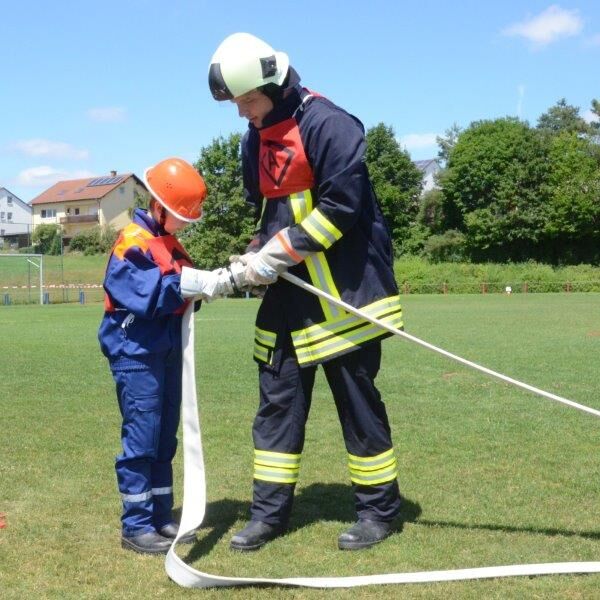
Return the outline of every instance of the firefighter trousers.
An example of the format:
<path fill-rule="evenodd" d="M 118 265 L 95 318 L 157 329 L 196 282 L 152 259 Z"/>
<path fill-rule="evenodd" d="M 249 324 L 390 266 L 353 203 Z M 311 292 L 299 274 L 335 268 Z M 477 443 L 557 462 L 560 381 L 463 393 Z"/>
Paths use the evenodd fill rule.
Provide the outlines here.
<path fill-rule="evenodd" d="M 118 487 L 122 498 L 123 510 L 121 519 L 123 535 L 132 536 L 160 529 L 172 520 L 173 494 L 172 461 L 176 453 L 177 443 L 176 436 L 180 418 L 182 358 L 180 349 L 167 354 L 153 355 L 139 360 L 120 358 L 111 361 L 111 370 L 115 381 L 122 420 L 121 436 L 122 450 L 115 463 Z"/>
<path fill-rule="evenodd" d="M 364 347 L 322 364 L 336 407 L 349 459 L 348 464 L 355 497 L 355 507 L 358 518 L 390 522 L 400 511 L 400 496 L 389 423 L 385 406 L 374 383 L 381 361 L 381 341 L 376 341 Z M 317 366 L 299 368 L 290 340 L 277 353 L 273 366 L 259 364 L 260 405 L 253 426 L 253 438 L 255 450 L 253 496 L 250 519 L 276 525 L 287 524 L 291 510 L 305 437 L 305 427 L 311 404 L 312 393 Z"/>

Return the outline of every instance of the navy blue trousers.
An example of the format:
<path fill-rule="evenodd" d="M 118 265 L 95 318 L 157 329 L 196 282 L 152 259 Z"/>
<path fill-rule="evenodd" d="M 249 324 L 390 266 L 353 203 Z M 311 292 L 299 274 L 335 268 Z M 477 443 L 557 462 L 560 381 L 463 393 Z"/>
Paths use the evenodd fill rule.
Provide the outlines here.
<path fill-rule="evenodd" d="M 139 360 L 121 358 L 111 361 L 111 370 L 115 381 L 122 422 L 121 434 L 122 452 L 116 458 L 116 475 L 123 506 L 122 519 L 123 535 L 132 536 L 158 529 L 172 521 L 173 493 L 172 461 L 178 448 L 176 436 L 180 418 L 182 359 L 181 350 L 176 350 L 167 354 L 155 355 Z"/>
<path fill-rule="evenodd" d="M 393 453 L 390 428 L 385 406 L 374 383 L 381 361 L 381 343 L 377 341 L 364 347 L 322 364 L 334 400 L 348 453 L 357 457 L 374 457 Z M 272 460 L 284 460 L 301 454 L 304 444 L 306 422 L 309 414 L 317 366 L 299 368 L 290 340 L 277 353 L 273 366 L 259 364 L 260 405 L 253 426 L 255 456 L 263 451 Z M 255 459 L 255 471 L 251 519 L 274 524 L 284 524 L 288 522 L 293 500 L 295 483 L 279 483 L 257 479 L 257 472 L 262 472 Z M 358 518 L 390 522 L 400 511 L 400 496 L 393 460 L 394 479 L 371 485 L 353 484 L 356 511 Z"/>

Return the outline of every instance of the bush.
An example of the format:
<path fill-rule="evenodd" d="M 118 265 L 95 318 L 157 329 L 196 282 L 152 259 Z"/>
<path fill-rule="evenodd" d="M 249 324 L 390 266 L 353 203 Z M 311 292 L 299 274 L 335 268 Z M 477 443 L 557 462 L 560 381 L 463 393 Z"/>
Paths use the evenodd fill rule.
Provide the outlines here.
<path fill-rule="evenodd" d="M 502 293 L 509 285 L 514 293 L 523 292 L 561 292 L 566 291 L 595 292 L 600 291 L 600 268 L 587 265 L 556 267 L 531 261 L 520 263 L 478 263 L 430 262 L 423 258 L 407 257 L 396 261 L 394 267 L 396 278 L 401 291 L 415 293 L 480 293 L 484 291 L 491 293 Z"/>
<path fill-rule="evenodd" d="M 424 243 L 423 254 L 434 262 L 440 262 L 444 261 L 453 262 L 459 262 L 465 259 L 465 235 L 455 229 L 450 229 L 442 234 L 430 236 Z"/>
<path fill-rule="evenodd" d="M 32 241 L 35 248 L 35 253 L 58 255 L 61 253 L 61 243 L 60 226 L 53 224 L 40 224 L 33 230 Z"/>
<path fill-rule="evenodd" d="M 77 234 L 70 240 L 69 249 L 72 251 L 81 251 L 85 255 L 90 255 L 107 253 L 112 247 L 117 237 L 117 233 L 115 229 L 109 226 L 102 229 L 98 226 L 96 226 Z"/>

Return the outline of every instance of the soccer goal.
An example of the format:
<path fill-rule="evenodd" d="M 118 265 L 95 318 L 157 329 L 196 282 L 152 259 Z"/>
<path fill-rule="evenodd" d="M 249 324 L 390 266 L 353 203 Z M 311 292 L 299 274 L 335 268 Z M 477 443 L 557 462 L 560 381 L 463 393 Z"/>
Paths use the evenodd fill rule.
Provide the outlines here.
<path fill-rule="evenodd" d="M 42 254 L 0 254 L 0 305 L 36 303 L 44 304 L 44 262 Z"/>

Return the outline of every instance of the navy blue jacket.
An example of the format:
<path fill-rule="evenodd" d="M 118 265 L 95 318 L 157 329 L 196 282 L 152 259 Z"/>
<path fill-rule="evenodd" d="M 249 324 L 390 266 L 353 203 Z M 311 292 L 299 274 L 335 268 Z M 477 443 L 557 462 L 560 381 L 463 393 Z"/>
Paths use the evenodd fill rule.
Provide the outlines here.
<path fill-rule="evenodd" d="M 313 94 L 295 83 L 264 120 L 260 130 L 250 124 L 242 142 L 243 177 L 246 199 L 256 207 L 260 216 L 257 235 L 251 246 L 256 250 L 286 227 L 290 255 L 297 256 L 298 264 L 290 268 L 289 272 L 354 306 L 397 327 L 403 326 L 397 286 L 393 275 L 393 255 L 389 232 L 370 181 L 364 157 L 366 146 L 363 127 L 359 120 L 323 97 Z M 343 311 L 282 279 L 268 289 L 257 315 L 255 347 L 255 360 L 272 364 L 274 350 L 290 333 L 300 366 L 316 364 L 353 350 L 390 333 Z"/>

